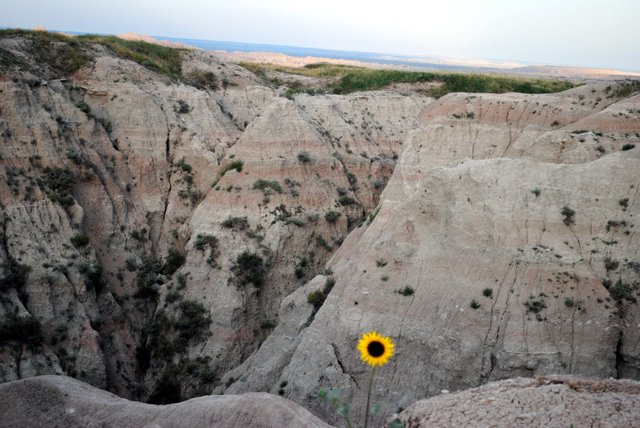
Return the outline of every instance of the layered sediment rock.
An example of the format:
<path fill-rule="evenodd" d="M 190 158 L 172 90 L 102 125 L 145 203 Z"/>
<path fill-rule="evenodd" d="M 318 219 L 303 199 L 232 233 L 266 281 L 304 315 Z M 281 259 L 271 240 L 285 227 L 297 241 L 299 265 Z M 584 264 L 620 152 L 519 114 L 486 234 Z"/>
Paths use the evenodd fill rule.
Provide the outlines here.
<path fill-rule="evenodd" d="M 380 370 L 373 397 L 384 404 L 374 423 L 382 423 L 389 413 L 444 389 L 457 390 L 504 378 L 555 373 L 638 378 L 640 366 L 637 346 L 639 262 L 636 226 L 640 180 L 640 98 L 628 83 L 586 85 L 558 94 L 450 94 L 439 99 L 383 91 L 344 95 L 290 96 L 240 66 L 224 63 L 204 51 L 184 53 L 182 75 L 209 78 L 209 88 L 189 79 L 178 81 L 116 56 L 99 44 L 86 49 L 92 60 L 69 76 L 36 61 L 28 37 L 0 39 L 3 73 L 0 82 L 0 185 L 1 223 L 0 381 L 8 381 L 41 374 L 68 374 L 129 398 L 175 400 L 212 392 L 271 391 L 298 402 L 329 421 L 338 421 L 333 409 L 316 398 L 318 387 L 339 388 L 356 421 L 362 419 L 368 373 L 354 349 L 359 334 L 374 329 L 395 339 L 397 355 Z"/>

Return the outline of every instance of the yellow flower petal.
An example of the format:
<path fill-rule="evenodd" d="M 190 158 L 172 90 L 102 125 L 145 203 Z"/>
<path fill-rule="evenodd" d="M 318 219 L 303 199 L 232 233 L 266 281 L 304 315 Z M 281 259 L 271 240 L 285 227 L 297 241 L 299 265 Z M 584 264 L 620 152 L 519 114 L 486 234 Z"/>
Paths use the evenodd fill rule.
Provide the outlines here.
<path fill-rule="evenodd" d="M 381 366 L 387 363 L 394 353 L 394 345 L 392 340 L 388 337 L 379 335 L 376 331 L 373 331 L 368 333 L 363 334 L 357 345 L 357 349 L 360 351 L 362 360 L 372 367 Z"/>

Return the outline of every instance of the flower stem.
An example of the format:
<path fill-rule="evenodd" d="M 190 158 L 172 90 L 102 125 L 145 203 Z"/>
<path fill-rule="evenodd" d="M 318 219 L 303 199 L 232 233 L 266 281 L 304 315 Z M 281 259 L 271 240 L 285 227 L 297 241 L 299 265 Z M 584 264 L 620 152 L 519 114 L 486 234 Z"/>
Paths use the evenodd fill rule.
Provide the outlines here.
<path fill-rule="evenodd" d="M 364 428 L 368 427 L 369 418 L 370 402 L 371 392 L 374 378 L 376 367 L 374 366 L 371 373 L 368 390 L 366 407 L 365 420 Z"/>
<path fill-rule="evenodd" d="M 347 416 L 343 416 L 343 417 L 345 420 L 347 424 L 347 427 L 349 428 L 353 428 L 349 418 Z"/>

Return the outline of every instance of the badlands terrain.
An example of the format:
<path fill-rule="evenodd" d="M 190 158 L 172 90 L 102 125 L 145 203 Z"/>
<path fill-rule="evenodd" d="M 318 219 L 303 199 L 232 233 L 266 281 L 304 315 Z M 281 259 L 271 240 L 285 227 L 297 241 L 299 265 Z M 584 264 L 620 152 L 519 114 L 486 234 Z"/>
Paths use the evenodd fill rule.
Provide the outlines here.
<path fill-rule="evenodd" d="M 318 388 L 338 389 L 355 422 L 363 420 L 369 371 L 354 348 L 361 333 L 374 329 L 393 338 L 397 352 L 388 365 L 379 369 L 371 400 L 382 405 L 372 423 L 380 426 L 394 413 L 443 390 L 459 391 L 503 379 L 559 374 L 640 380 L 640 252 L 636 225 L 640 209 L 640 82 L 635 80 L 596 82 L 575 86 L 558 82 L 528 83 L 531 92 L 545 92 L 550 87 L 567 90 L 551 93 L 476 93 L 451 91 L 452 81 L 397 82 L 368 91 L 345 90 L 344 75 L 329 77 L 227 62 L 205 51 L 183 50 L 105 37 L 69 38 L 44 32 L 0 32 L 0 262 L 0 381 L 8 382 L 40 375 L 67 375 L 130 400 L 166 405 L 202 395 L 268 392 L 292 400 L 316 416 L 277 397 L 261 394 L 254 401 L 278 402 L 287 418 L 309 418 L 319 425 L 341 423 L 334 408 L 317 397 Z M 44 380 L 57 388 L 91 388 L 66 378 Z M 23 383 L 12 383 L 3 390 L 9 394 Z"/>

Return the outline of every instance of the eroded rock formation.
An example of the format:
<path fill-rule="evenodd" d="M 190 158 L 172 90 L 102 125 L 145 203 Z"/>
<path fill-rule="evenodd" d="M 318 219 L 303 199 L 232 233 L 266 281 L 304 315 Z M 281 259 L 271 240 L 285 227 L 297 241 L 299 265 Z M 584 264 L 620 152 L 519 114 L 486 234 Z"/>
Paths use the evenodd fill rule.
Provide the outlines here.
<path fill-rule="evenodd" d="M 4 382 L 42 374 L 68 374 L 125 397 L 163 403 L 209 393 L 268 391 L 283 395 L 331 422 L 338 421 L 334 410 L 316 397 L 318 387 L 339 388 L 356 421 L 362 418 L 368 370 L 359 360 L 354 346 L 360 333 L 374 329 L 395 339 L 397 354 L 379 373 L 373 397 L 384 404 L 374 423 L 381 424 L 391 412 L 444 389 L 457 390 L 508 377 L 555 373 L 639 378 L 638 338 L 639 240 L 636 233 L 640 179 L 640 98 L 635 83 L 588 84 L 559 94 L 450 94 L 436 100 L 414 93 L 383 91 L 341 95 L 289 95 L 247 70 L 196 50 L 182 53 L 180 80 L 116 55 L 104 45 L 87 43 L 78 48 L 64 41 L 45 46 L 68 55 L 51 59 L 35 39 L 15 35 L 1 39 L 0 118 L 1 283 L 0 378 Z M 58 58 L 85 58 L 72 72 Z"/>
<path fill-rule="evenodd" d="M 622 380 L 583 378 L 571 376 L 543 376 L 527 379 L 521 378 L 490 383 L 480 387 L 453 394 L 443 394 L 429 399 L 416 402 L 400 414 L 398 419 L 408 428 L 439 426 L 469 426 L 523 427 L 534 426 L 559 427 L 572 426 L 634 426 L 640 417 L 638 406 L 640 399 L 640 385 L 636 381 Z"/>

